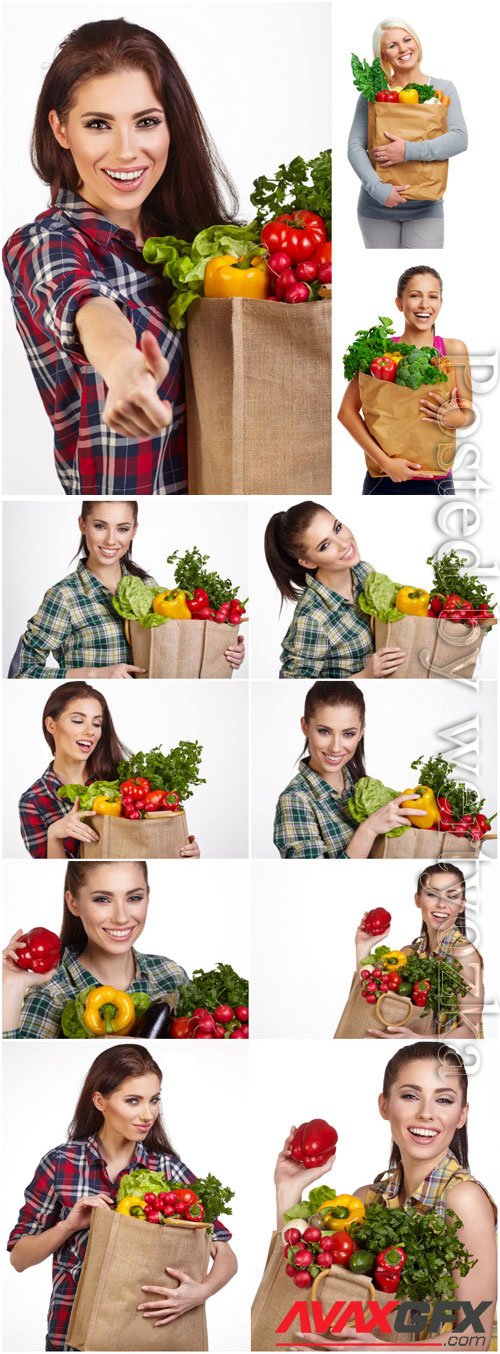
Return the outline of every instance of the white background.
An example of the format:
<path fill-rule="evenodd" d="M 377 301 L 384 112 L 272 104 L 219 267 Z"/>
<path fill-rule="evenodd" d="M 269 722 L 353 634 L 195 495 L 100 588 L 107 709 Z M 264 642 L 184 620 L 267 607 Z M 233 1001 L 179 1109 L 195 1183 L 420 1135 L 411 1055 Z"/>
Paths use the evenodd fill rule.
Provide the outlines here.
<path fill-rule="evenodd" d="M 372 946 L 383 943 L 399 949 L 420 934 L 421 913 L 413 901 L 418 877 L 427 862 L 407 860 L 375 862 L 337 860 L 333 874 L 327 861 L 311 862 L 296 860 L 292 869 L 283 870 L 280 861 L 252 863 L 252 1012 L 252 1034 L 260 1038 L 293 1039 L 332 1039 L 344 1008 L 355 968 L 355 932 L 366 910 L 383 905 L 392 915 L 390 934 L 382 941 L 375 939 Z M 499 940 L 498 909 L 498 863 L 487 860 L 457 862 L 470 883 L 467 889 L 466 919 L 469 938 L 475 943 L 484 960 L 485 998 L 484 1037 L 496 1038 L 498 1003 L 497 959 Z M 362 1052 L 364 1045 L 350 1043 L 354 1059 L 371 1056 Z M 486 1003 L 497 1008 L 488 1017 Z"/>
<path fill-rule="evenodd" d="M 151 860 L 148 864 L 150 898 L 146 925 L 135 948 L 141 953 L 164 955 L 182 965 L 190 977 L 195 968 L 211 969 L 221 962 L 230 964 L 242 977 L 248 977 L 250 967 L 249 918 L 249 867 L 247 862 L 202 861 L 198 871 L 186 871 L 182 860 L 163 861 Z M 63 914 L 64 881 L 66 866 L 65 861 L 49 860 L 41 870 L 39 862 L 30 858 L 22 861 L 5 861 L 2 869 L 4 906 L 2 921 L 3 945 L 20 926 L 25 931 L 42 924 L 59 935 Z"/>
<path fill-rule="evenodd" d="M 180 1158 L 201 1177 L 210 1172 L 235 1191 L 232 1216 L 222 1219 L 233 1233 L 233 1245 L 241 1266 L 234 1280 L 207 1303 L 210 1349 L 231 1350 L 249 1348 L 249 1310 L 252 1296 L 248 1268 L 249 1236 L 244 1222 L 249 1215 L 251 1182 L 247 1167 L 249 1150 L 247 1068 L 247 1044 L 225 1041 L 222 1049 L 217 1043 L 173 1042 L 148 1046 L 163 1072 L 163 1113 L 167 1134 Z M 14 1225 L 23 1202 L 23 1192 L 43 1154 L 66 1140 L 66 1133 L 84 1079 L 96 1052 L 73 1041 L 57 1045 L 57 1068 L 52 1045 L 27 1041 L 4 1046 L 3 1115 L 4 1160 L 11 1162 L 5 1184 L 3 1213 L 5 1237 Z M 5 1254 L 3 1262 L 4 1286 L 4 1350 L 40 1350 L 44 1344 L 46 1315 L 51 1291 L 51 1265 L 49 1260 L 20 1275 L 13 1270 Z"/>
<path fill-rule="evenodd" d="M 214 140 L 239 192 L 241 218 L 251 220 L 254 211 L 248 199 L 256 176 L 273 176 L 281 162 L 288 163 L 299 154 L 307 160 L 331 145 L 330 108 L 330 6 L 326 3 L 228 3 L 174 3 L 167 5 L 131 0 L 124 17 L 158 33 L 173 51 L 186 76 Z M 4 43 L 4 125 L 10 126 L 4 152 L 4 181 L 16 187 L 5 199 L 3 238 L 47 208 L 50 193 L 31 168 L 28 151 L 36 103 L 44 75 L 66 33 L 83 23 L 117 16 L 121 8 L 108 0 L 97 3 L 25 3 L 7 4 Z M 8 289 L 4 282 L 5 381 L 4 442 L 4 492 L 9 493 L 62 493 L 54 470 L 52 431 L 14 325 Z M 22 51 L 23 98 L 19 99 L 19 68 L 11 53 Z"/>
<path fill-rule="evenodd" d="M 368 774 L 401 791 L 418 783 L 418 773 L 411 770 L 411 762 L 422 754 L 426 758 L 441 752 L 451 761 L 462 761 L 449 747 L 444 731 L 465 723 L 479 714 L 479 777 L 469 775 L 466 768 L 476 762 L 477 754 L 454 772 L 456 780 L 470 781 L 486 800 L 486 813 L 496 810 L 496 770 L 495 731 L 496 687 L 490 683 L 482 683 L 479 690 L 464 683 L 423 681 L 390 683 L 362 681 L 355 682 L 363 692 L 366 706 L 365 760 Z M 300 728 L 306 694 L 312 685 L 310 681 L 255 682 L 252 693 L 252 780 L 251 795 L 252 837 L 251 853 L 253 857 L 277 857 L 272 837 L 275 808 L 278 796 L 295 776 L 305 740 Z M 497 854 L 495 841 L 483 843 L 482 851 L 486 855 Z"/>
<path fill-rule="evenodd" d="M 234 684 L 224 681 L 202 682 L 154 681 L 149 688 L 143 683 L 98 681 L 90 683 L 106 697 L 119 738 L 133 751 L 147 751 L 161 743 L 166 752 L 183 740 L 197 740 L 204 746 L 200 774 L 206 778 L 206 785 L 199 785 L 185 805 L 188 831 L 196 836 L 203 856 L 233 858 L 247 855 L 248 736 L 247 715 L 248 704 L 246 683 Z M 18 798 L 45 770 L 52 758 L 41 732 L 42 712 L 50 693 L 60 683 L 4 682 L 4 855 L 25 858 L 26 854 L 20 834 L 17 806 Z"/>
<path fill-rule="evenodd" d="M 139 527 L 133 543 L 133 559 L 162 585 L 174 586 L 174 564 L 166 565 L 166 557 L 176 549 L 181 554 L 197 545 L 202 555 L 211 556 L 206 568 L 232 580 L 242 601 L 249 595 L 248 574 L 248 506 L 245 500 L 206 500 L 180 497 L 175 499 L 144 497 L 139 500 Z M 77 567 L 77 561 L 72 559 L 79 542 L 78 520 L 81 502 L 66 498 L 41 504 L 35 501 L 4 502 L 4 549 L 3 671 L 5 676 L 19 638 L 28 620 L 37 609 L 46 590 Z M 29 544 L 30 556 L 37 563 L 35 568 L 13 569 L 12 562 L 17 559 L 20 539 Z M 233 679 L 248 676 L 248 660 L 234 673 Z M 249 624 L 244 623 L 239 631 L 248 643 Z"/>
<path fill-rule="evenodd" d="M 429 499 L 399 499 L 396 514 L 389 508 L 391 522 L 389 531 L 374 512 L 372 498 L 338 493 L 334 499 L 323 496 L 316 501 L 348 526 L 355 536 L 362 559 L 379 572 L 385 573 L 394 580 L 430 589 L 433 568 L 425 562 L 429 555 L 454 548 L 467 559 L 467 567 L 484 582 L 488 592 L 498 597 L 498 520 L 491 504 L 482 516 L 480 533 L 468 541 L 474 553 L 467 555 L 467 543 L 453 539 L 461 533 L 463 520 L 452 506 L 455 500 L 447 500 L 449 515 L 447 522 L 449 541 L 445 540 L 437 522 L 438 504 L 431 506 Z M 281 598 L 266 562 L 263 543 L 266 526 L 273 514 L 302 501 L 299 497 L 268 497 L 251 499 L 250 510 L 250 550 L 252 605 L 252 635 L 251 676 L 258 678 L 278 677 L 282 640 L 293 617 L 294 603 L 285 600 L 280 614 Z M 496 632 L 490 632 L 483 643 L 475 674 L 477 678 L 488 678 L 496 675 L 498 641 Z"/>

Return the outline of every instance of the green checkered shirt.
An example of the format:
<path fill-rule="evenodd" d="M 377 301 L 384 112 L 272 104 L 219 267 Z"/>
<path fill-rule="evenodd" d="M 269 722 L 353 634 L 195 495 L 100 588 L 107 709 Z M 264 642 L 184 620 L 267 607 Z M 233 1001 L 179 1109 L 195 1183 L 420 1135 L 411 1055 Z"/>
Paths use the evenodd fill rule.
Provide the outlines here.
<path fill-rule="evenodd" d="M 112 606 L 112 593 L 81 561 L 75 571 L 57 583 L 47 591 L 37 612 L 29 621 L 23 637 L 19 668 L 15 676 L 21 678 L 65 678 L 67 669 L 86 667 L 102 667 L 115 664 L 132 662 L 131 650 L 125 638 L 124 623 Z M 56 661 L 57 667 L 45 667 L 51 652 Z M 129 571 L 122 566 L 123 575 Z"/>
<path fill-rule="evenodd" d="M 350 817 L 347 807 L 347 802 L 353 790 L 354 780 L 348 766 L 344 767 L 345 788 L 343 794 L 339 794 L 317 773 L 311 769 L 308 757 L 300 762 L 299 771 L 279 797 L 275 816 L 273 840 L 282 858 L 348 858 L 346 849 L 357 827 Z"/>
<path fill-rule="evenodd" d="M 313 574 L 306 574 L 306 589 L 297 604 L 292 621 L 284 638 L 281 657 L 282 675 L 287 678 L 341 678 L 360 673 L 375 647 L 369 617 L 359 609 L 357 600 L 364 587 L 365 580 L 373 570 L 366 562 L 360 562 L 351 569 L 353 584 L 354 604 L 317 580 Z"/>
<path fill-rule="evenodd" d="M 67 1002 L 75 998 L 83 990 L 91 985 L 100 986 L 97 979 L 81 963 L 74 949 L 67 949 L 53 977 L 46 985 L 29 990 L 26 996 L 18 1029 L 4 1033 L 3 1038 L 62 1038 L 60 1029 L 62 1011 Z M 174 961 L 159 955 L 140 954 L 133 950 L 137 976 L 126 990 L 130 993 L 146 992 L 153 1000 L 170 992 L 175 993 L 178 988 L 189 981 L 186 971 Z"/>

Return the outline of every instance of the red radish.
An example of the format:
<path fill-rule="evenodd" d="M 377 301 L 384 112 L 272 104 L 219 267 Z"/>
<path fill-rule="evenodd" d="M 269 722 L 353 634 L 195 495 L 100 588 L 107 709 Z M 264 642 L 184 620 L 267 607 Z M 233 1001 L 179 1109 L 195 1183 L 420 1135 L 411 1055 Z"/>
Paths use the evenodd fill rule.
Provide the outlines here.
<path fill-rule="evenodd" d="M 320 284 L 331 284 L 332 280 L 332 264 L 325 262 L 319 266 L 317 277 Z"/>
<path fill-rule="evenodd" d="M 242 1024 L 247 1024 L 249 1016 L 249 1007 L 241 1005 L 236 1007 L 234 1013 L 236 1018 L 242 1022 Z"/>
<path fill-rule="evenodd" d="M 312 1251 L 308 1247 L 304 1247 L 297 1250 L 294 1257 L 294 1263 L 297 1268 L 302 1269 L 307 1269 L 313 1263 L 314 1259 Z"/>
<path fill-rule="evenodd" d="M 223 1024 L 219 1023 L 215 1023 L 214 1030 L 214 1037 L 217 1039 L 224 1038 L 225 1034 L 225 1028 Z"/>
<path fill-rule="evenodd" d="M 232 1007 L 228 1005 L 219 1005 L 214 1012 L 214 1020 L 225 1025 L 234 1019 L 234 1011 Z"/>
<path fill-rule="evenodd" d="M 267 260 L 267 265 L 270 271 L 275 274 L 281 274 L 290 269 L 291 263 L 289 255 L 284 252 L 278 250 L 271 254 Z"/>
<path fill-rule="evenodd" d="M 307 1243 L 319 1243 L 321 1240 L 321 1231 L 319 1228 L 312 1226 L 308 1226 L 302 1234 L 302 1240 Z"/>
<path fill-rule="evenodd" d="M 285 1271 L 288 1276 L 291 1277 L 295 1278 L 296 1272 L 293 1266 L 289 1263 L 287 1263 L 285 1267 Z"/>
<path fill-rule="evenodd" d="M 247 1039 L 248 1039 L 249 1035 L 249 1028 L 248 1024 L 242 1024 L 240 1028 L 241 1032 L 241 1037 Z"/>
<path fill-rule="evenodd" d="M 288 286 L 285 293 L 285 301 L 289 304 L 303 303 L 309 300 L 309 289 L 304 282 L 297 281 Z"/>
<path fill-rule="evenodd" d="M 232 1031 L 229 1037 L 231 1039 L 244 1039 L 248 1038 L 248 1026 L 247 1029 L 247 1034 L 244 1033 L 244 1027 L 240 1026 Z"/>
<path fill-rule="evenodd" d="M 297 279 L 304 282 L 310 282 L 316 279 L 318 268 L 316 263 L 312 260 L 303 260 L 297 264 L 295 271 Z"/>
<path fill-rule="evenodd" d="M 295 283 L 296 279 L 294 269 L 287 269 L 284 273 L 280 274 L 276 281 L 276 294 L 279 299 L 284 299 L 285 293 L 288 286 Z"/>
<path fill-rule="evenodd" d="M 312 1276 L 306 1271 L 299 1272 L 294 1272 L 294 1282 L 297 1287 L 307 1289 L 313 1284 Z"/>
<path fill-rule="evenodd" d="M 323 1247 L 323 1250 L 319 1251 L 316 1256 L 315 1263 L 321 1268 L 330 1268 L 332 1261 L 332 1254 L 330 1250 L 326 1251 Z"/>
<path fill-rule="evenodd" d="M 284 1234 L 284 1238 L 288 1245 L 289 1246 L 298 1244 L 301 1240 L 301 1233 L 298 1228 L 291 1227 L 286 1230 Z"/>
<path fill-rule="evenodd" d="M 176 1207 L 172 1204 L 166 1204 L 162 1207 L 162 1211 L 166 1217 L 173 1217 L 176 1211 Z"/>

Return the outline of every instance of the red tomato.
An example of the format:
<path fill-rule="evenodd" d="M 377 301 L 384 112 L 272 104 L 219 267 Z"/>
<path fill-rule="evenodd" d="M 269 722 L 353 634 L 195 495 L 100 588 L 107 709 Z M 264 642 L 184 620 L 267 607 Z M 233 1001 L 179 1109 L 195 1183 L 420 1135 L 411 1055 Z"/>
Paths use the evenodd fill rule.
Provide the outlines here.
<path fill-rule="evenodd" d="M 319 267 L 325 263 L 332 263 L 332 243 L 331 240 L 322 243 L 317 251 L 313 256 L 313 262 Z"/>

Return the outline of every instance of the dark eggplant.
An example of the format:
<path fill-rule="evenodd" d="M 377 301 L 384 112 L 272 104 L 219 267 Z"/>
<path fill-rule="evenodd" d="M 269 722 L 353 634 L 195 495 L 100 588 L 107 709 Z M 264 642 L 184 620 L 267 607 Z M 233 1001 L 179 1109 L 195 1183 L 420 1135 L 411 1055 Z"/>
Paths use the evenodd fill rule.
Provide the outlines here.
<path fill-rule="evenodd" d="M 133 1028 L 133 1037 L 154 1038 L 169 1038 L 173 1015 L 173 1010 L 165 1001 L 157 1000 L 151 1004 L 147 1010 L 140 1016 Z"/>

